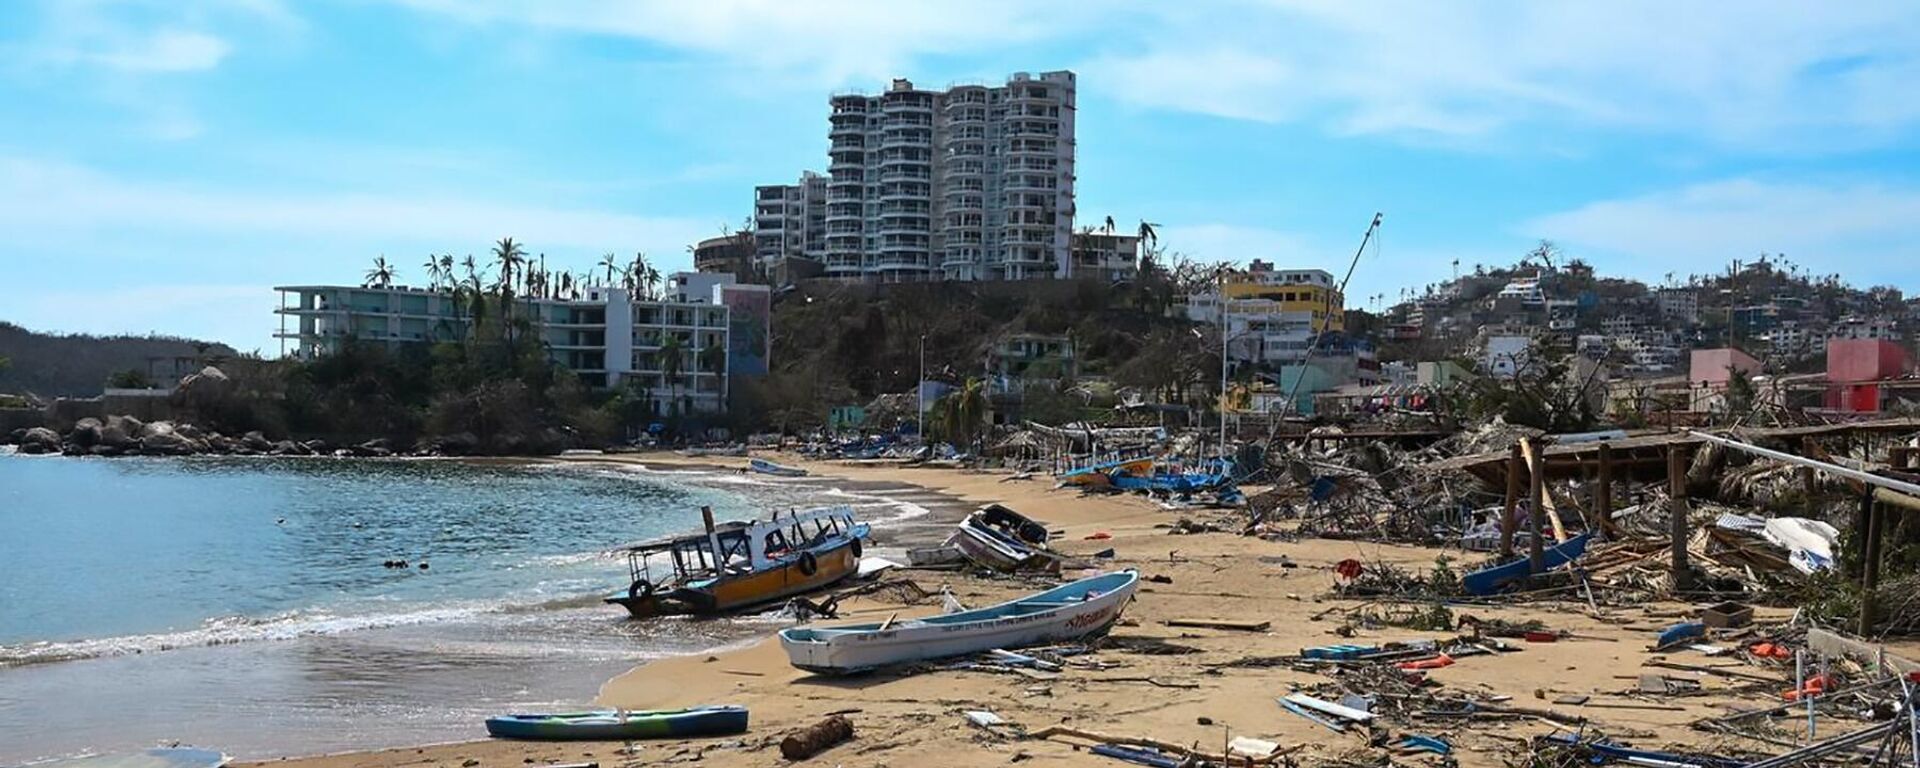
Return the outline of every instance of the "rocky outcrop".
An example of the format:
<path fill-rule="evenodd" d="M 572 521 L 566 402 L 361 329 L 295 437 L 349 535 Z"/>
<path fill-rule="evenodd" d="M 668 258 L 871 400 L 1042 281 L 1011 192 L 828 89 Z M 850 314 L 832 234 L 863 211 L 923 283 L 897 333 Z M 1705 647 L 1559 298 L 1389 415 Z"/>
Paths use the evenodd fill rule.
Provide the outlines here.
<path fill-rule="evenodd" d="M 141 453 L 149 455 L 188 455 L 206 452 L 207 448 L 205 441 L 196 439 L 189 434 L 178 429 L 171 421 L 157 421 L 146 424 L 140 433 L 139 446 Z M 199 430 L 190 430 L 192 434 L 197 434 Z"/>
<path fill-rule="evenodd" d="M 41 454 L 61 452 L 63 447 L 62 440 L 59 434 L 45 427 L 34 427 L 24 431 L 18 442 L 20 452 L 27 454 Z"/>
<path fill-rule="evenodd" d="M 85 450 L 89 450 L 99 444 L 104 424 L 98 419 L 87 417 L 79 420 L 66 436 L 66 445 L 69 450 L 76 448 Z"/>

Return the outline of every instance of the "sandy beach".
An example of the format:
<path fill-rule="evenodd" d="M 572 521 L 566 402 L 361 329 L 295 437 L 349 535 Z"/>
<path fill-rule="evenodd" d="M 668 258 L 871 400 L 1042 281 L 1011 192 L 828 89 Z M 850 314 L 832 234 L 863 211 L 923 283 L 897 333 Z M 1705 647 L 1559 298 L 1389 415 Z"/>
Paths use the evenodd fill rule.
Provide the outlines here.
<path fill-rule="evenodd" d="M 1071 667 L 1052 680 L 965 670 L 827 679 L 792 669 L 772 636 L 734 651 L 649 662 L 611 680 L 599 692 L 597 704 L 638 710 L 727 702 L 751 708 L 752 729 L 741 737 L 643 742 L 630 754 L 618 743 L 531 743 L 489 740 L 281 760 L 274 764 L 324 768 L 511 766 L 590 762 L 613 766 L 693 761 L 722 766 L 786 765 L 776 745 L 785 734 L 831 713 L 847 713 L 857 736 L 808 762 L 823 765 L 1121 765 L 1062 741 L 1019 738 L 1021 733 L 1055 725 L 1220 749 L 1231 736 L 1277 741 L 1303 762 L 1331 759 L 1367 744 L 1364 733 L 1334 733 L 1277 707 L 1275 698 L 1327 678 L 1282 667 L 1222 666 L 1241 658 L 1293 654 L 1309 646 L 1445 638 L 1451 633 L 1346 627 L 1345 613 L 1362 601 L 1328 599 L 1333 564 L 1349 557 L 1425 571 L 1443 551 L 1338 540 L 1269 541 L 1226 533 L 1170 535 L 1167 527 L 1183 516 L 1137 496 L 1087 496 L 1051 488 L 1047 477 L 1010 481 L 1005 473 L 806 461 L 783 456 L 816 474 L 858 482 L 911 484 L 962 501 L 934 513 L 942 523 L 964 505 L 1003 502 L 1062 531 L 1057 548 L 1081 557 L 1111 547 L 1118 554 L 1102 568 L 1135 568 L 1166 583 L 1145 583 L 1112 637 L 1123 644 L 1168 643 L 1192 650 L 1174 655 L 1107 647 L 1092 656 L 1103 669 Z M 1677 602 L 1589 615 L 1584 601 L 1573 600 L 1520 606 L 1454 606 L 1454 614 L 1519 621 L 1537 619 L 1575 636 L 1550 643 L 1512 642 L 1512 653 L 1465 657 L 1429 677 L 1450 689 L 1510 697 L 1509 705 L 1583 716 L 1606 733 L 1644 747 L 1710 744 L 1709 736 L 1686 727 L 1693 718 L 1731 711 L 1726 679 L 1700 675 L 1705 695 L 1636 699 L 1632 694 L 1655 631 L 1692 610 Z M 1418 732 L 1451 740 L 1462 766 L 1499 766 L 1529 738 L 1557 727 L 1540 717 L 1515 717 L 1498 722 L 1433 720 Z M 901 574 L 931 592 L 947 588 L 969 606 L 987 605 L 1046 585 L 1041 581 L 978 578 L 949 572 L 909 571 Z M 842 602 L 842 622 L 937 612 L 938 604 L 904 605 L 876 595 Z M 744 460 L 647 454 L 596 458 L 655 466 L 744 464 Z M 1164 623 L 1175 618 L 1225 618 L 1271 622 L 1266 631 L 1175 628 Z M 963 711 L 991 710 L 1009 723 L 989 730 L 968 726 Z M 1552 700 L 1571 693 L 1591 697 L 1585 705 L 1555 705 Z M 1685 650 L 1674 661 L 1715 664 Z M 899 546 L 881 529 L 875 533 L 880 546 Z M 1789 667 L 1777 687 L 1788 688 Z"/>

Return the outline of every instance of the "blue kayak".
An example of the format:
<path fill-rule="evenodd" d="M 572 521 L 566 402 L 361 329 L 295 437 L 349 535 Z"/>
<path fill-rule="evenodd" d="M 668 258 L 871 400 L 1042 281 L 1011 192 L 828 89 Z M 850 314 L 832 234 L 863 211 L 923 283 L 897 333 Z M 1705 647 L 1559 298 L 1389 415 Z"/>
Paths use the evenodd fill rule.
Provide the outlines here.
<path fill-rule="evenodd" d="M 1523 581 L 1532 575 L 1530 559 L 1522 558 L 1517 560 L 1469 573 L 1461 579 L 1463 589 L 1469 594 L 1479 596 L 1490 595 L 1500 591 L 1512 584 Z M 1543 572 L 1563 566 L 1583 556 L 1592 534 L 1581 534 L 1555 546 L 1543 549 L 1542 558 Z"/>
<path fill-rule="evenodd" d="M 747 731 L 749 717 L 747 708 L 728 705 L 698 707 L 681 710 L 634 711 L 604 710 L 572 713 L 507 715 L 487 719 L 486 725 L 489 735 L 501 738 L 550 741 L 559 740 L 583 740 L 616 741 L 655 738 L 681 738 L 737 734 Z"/>

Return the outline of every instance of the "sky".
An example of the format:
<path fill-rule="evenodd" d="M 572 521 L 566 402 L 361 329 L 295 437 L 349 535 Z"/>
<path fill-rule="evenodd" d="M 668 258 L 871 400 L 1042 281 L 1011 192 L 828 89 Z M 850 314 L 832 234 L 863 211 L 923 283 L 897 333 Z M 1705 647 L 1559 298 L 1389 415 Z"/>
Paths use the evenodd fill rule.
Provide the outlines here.
<path fill-rule="evenodd" d="M 187 334 L 277 355 L 274 285 L 358 282 L 376 255 L 400 265 L 400 281 L 422 283 L 428 253 L 484 254 L 493 240 L 511 235 L 556 266 L 586 269 L 604 253 L 644 252 L 663 269 L 689 268 L 688 245 L 747 218 L 754 184 L 783 183 L 826 164 L 827 95 L 909 77 L 925 88 L 1063 68 L 1078 72 L 1079 223 L 1156 221 L 1165 247 L 1197 260 L 1270 261 L 1343 273 L 1375 211 L 1384 225 L 1353 271 L 1349 307 L 1365 307 L 1483 264 L 1510 264 L 1544 237 L 1603 272 L 1658 282 L 1777 252 L 1811 272 L 1920 291 L 1920 5 L 1909 2 L 1393 2 L 1358 0 L 1187 0 L 896 2 L 525 0 L 49 0 L 13 0 L 0 14 L 0 319 L 51 332 Z"/>

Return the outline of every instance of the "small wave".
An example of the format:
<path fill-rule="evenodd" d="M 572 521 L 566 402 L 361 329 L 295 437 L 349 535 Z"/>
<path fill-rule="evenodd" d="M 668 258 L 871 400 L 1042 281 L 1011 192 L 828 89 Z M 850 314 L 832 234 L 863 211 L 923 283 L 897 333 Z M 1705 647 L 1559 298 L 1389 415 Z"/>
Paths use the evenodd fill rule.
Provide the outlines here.
<path fill-rule="evenodd" d="M 226 616 L 207 619 L 199 628 L 176 632 L 140 634 L 69 641 L 46 641 L 0 646 L 0 668 L 192 648 L 267 641 L 289 640 L 303 637 L 447 621 L 504 611 L 512 607 L 504 603 L 472 603 L 399 612 L 339 616 L 327 611 L 295 612 L 266 617 Z"/>

